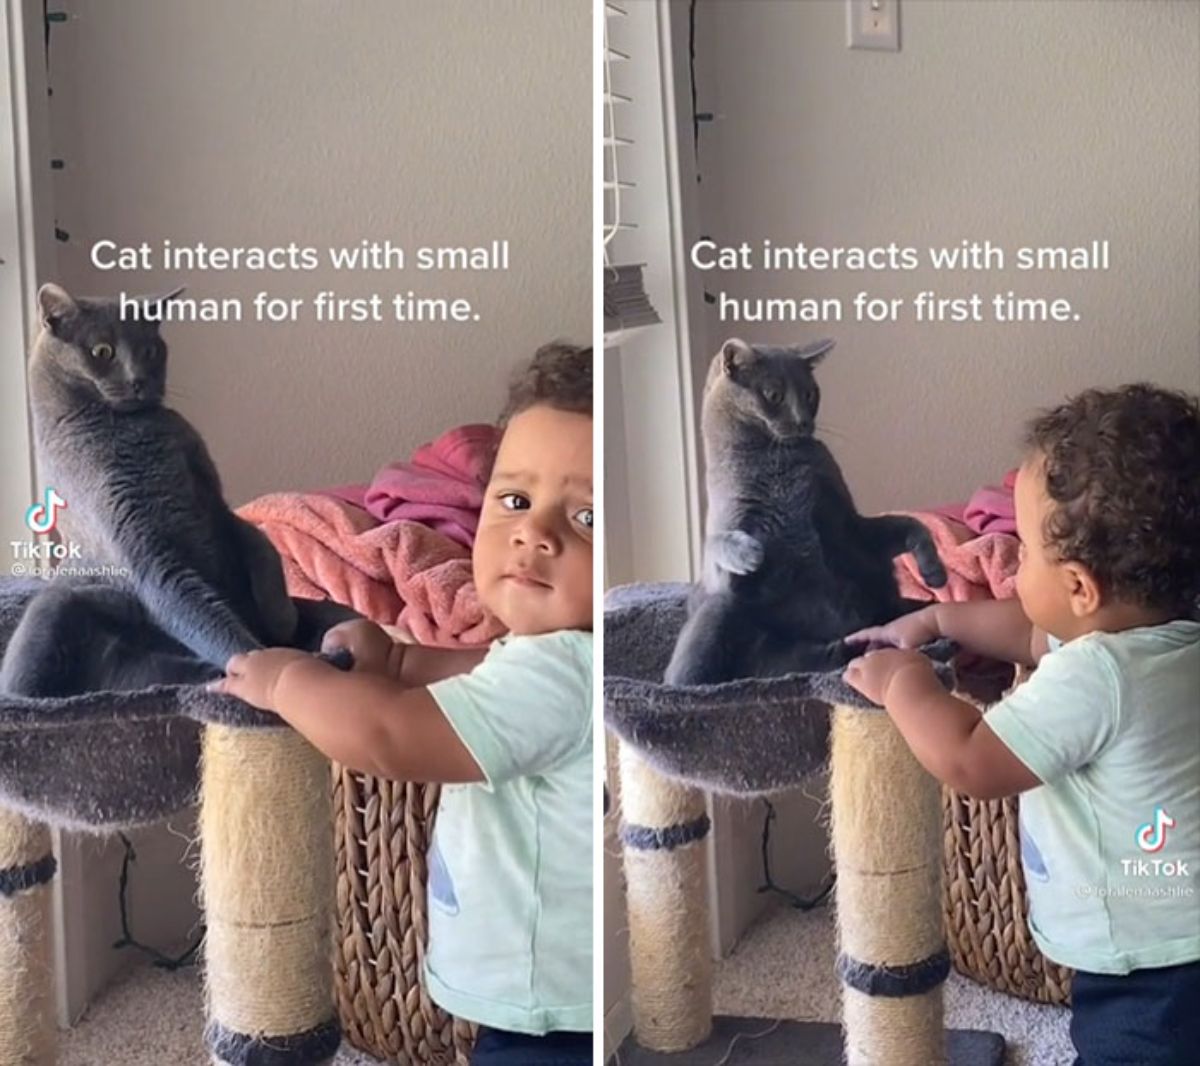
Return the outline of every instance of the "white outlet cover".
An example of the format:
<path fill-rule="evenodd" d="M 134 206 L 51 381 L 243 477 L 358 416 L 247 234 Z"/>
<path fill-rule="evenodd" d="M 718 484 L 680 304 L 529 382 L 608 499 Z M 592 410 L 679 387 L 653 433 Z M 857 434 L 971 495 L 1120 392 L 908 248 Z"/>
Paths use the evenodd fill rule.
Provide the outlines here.
<path fill-rule="evenodd" d="M 847 15 L 847 48 L 891 51 L 899 51 L 899 12 L 900 0 L 845 0 Z"/>

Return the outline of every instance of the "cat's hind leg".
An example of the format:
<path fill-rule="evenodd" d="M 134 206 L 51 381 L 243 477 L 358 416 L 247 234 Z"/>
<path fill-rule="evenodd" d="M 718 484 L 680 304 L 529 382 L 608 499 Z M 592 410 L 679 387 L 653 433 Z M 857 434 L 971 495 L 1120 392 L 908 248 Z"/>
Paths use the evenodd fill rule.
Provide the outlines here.
<path fill-rule="evenodd" d="M 729 592 L 707 594 L 697 603 L 680 632 L 670 661 L 664 675 L 666 683 L 674 685 L 714 684 L 754 674 L 753 651 L 760 638 L 759 630 L 746 616 L 747 608 L 738 604 Z"/>

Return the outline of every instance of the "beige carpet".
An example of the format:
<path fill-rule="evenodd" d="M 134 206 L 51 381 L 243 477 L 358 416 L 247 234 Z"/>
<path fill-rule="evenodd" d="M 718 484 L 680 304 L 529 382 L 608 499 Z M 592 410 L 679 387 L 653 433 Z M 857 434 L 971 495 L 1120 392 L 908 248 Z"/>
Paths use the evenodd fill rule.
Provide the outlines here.
<path fill-rule="evenodd" d="M 790 909 L 778 909 L 766 915 L 750 929 L 731 957 L 717 967 L 714 994 L 716 1011 L 727 1014 L 832 1022 L 839 1019 L 839 986 L 834 972 L 835 936 L 832 911 L 826 906 L 807 913 Z M 1070 1066 L 1075 1057 L 1068 1034 L 1069 1013 L 1065 1008 L 1037 1005 L 992 992 L 954 973 L 946 985 L 946 1023 L 953 1028 L 987 1029 L 1002 1034 L 1008 1043 L 1006 1066 Z"/>
<path fill-rule="evenodd" d="M 80 1025 L 62 1036 L 62 1066 L 208 1066 L 201 1039 L 203 995 L 195 968 L 173 973 L 142 967 L 133 970 L 95 1002 Z M 838 1016 L 838 985 L 833 971 L 834 935 L 831 911 L 823 907 L 807 914 L 789 909 L 774 910 L 754 926 L 729 960 L 717 966 L 715 1008 L 723 1013 L 833 1022 Z M 987 990 L 955 974 L 946 985 L 947 1023 L 953 1027 L 989 1029 L 1002 1033 L 1010 1045 L 1006 1066 L 1069 1066 L 1074 1057 L 1067 1032 L 1069 1013 L 1062 1008 L 1035 1005 Z M 338 1066 L 376 1066 L 373 1059 L 344 1048 L 335 1061 Z"/>
<path fill-rule="evenodd" d="M 210 1066 L 202 1041 L 203 1013 L 202 992 L 199 974 L 194 967 L 170 973 L 143 965 L 132 970 L 94 1002 L 80 1025 L 60 1036 L 60 1066 Z M 337 1066 L 376 1066 L 376 1060 L 344 1047 L 334 1061 Z"/>

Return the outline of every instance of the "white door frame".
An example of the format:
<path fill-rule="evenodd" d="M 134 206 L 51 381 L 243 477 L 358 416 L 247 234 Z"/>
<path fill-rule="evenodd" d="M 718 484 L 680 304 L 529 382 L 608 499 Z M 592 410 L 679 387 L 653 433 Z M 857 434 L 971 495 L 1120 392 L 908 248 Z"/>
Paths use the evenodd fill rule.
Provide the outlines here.
<path fill-rule="evenodd" d="M 30 538 L 22 517 L 37 491 L 34 454 L 27 403 L 26 357 L 38 325 L 34 306 L 39 280 L 56 274 L 48 94 L 44 60 L 45 24 L 40 0 L 5 0 L 0 30 L 0 204 L 0 358 L 0 544 Z M 53 830 L 52 837 L 59 870 L 52 884 L 53 944 L 58 1024 L 68 1026 L 83 1012 L 89 989 L 85 955 L 78 947 L 84 926 L 83 841 L 80 835 Z"/>

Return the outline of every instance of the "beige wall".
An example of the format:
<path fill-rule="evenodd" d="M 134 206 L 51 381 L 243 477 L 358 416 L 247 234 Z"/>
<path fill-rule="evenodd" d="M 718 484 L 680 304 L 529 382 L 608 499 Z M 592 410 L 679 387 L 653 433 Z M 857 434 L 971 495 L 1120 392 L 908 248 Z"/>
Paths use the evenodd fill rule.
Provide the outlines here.
<path fill-rule="evenodd" d="M 471 299 L 483 321 L 459 325 L 177 325 L 165 327 L 172 346 L 170 382 L 177 406 L 204 433 L 234 503 L 265 492 L 361 479 L 453 424 L 496 417 L 510 369 L 555 335 L 586 339 L 591 331 L 591 5 L 585 0 L 441 0 L 365 0 L 355 3 L 217 0 L 76 0 L 72 20 L 53 29 L 51 58 L 55 152 L 68 163 L 54 178 L 58 223 L 72 238 L 59 248 L 61 279 L 86 294 L 185 281 L 196 296 L 308 295 L 326 287 L 352 296 L 379 291 L 451 292 Z M 140 282 L 92 270 L 86 259 L 93 240 L 160 241 L 233 245 L 340 244 L 371 238 L 409 245 L 481 244 L 494 237 L 511 239 L 511 269 L 506 273 L 460 275 L 313 273 L 154 275 Z"/>
<path fill-rule="evenodd" d="M 863 510 L 915 507 L 963 498 L 1012 464 L 1022 421 L 1032 410 L 1084 387 L 1144 379 L 1197 391 L 1200 383 L 1200 3 L 1155 0 L 1079 3 L 1074 0 L 902 0 L 900 53 L 847 50 L 843 0 L 751 3 L 701 0 L 696 58 L 701 108 L 719 116 L 701 130 L 702 209 L 697 229 L 719 241 L 805 241 L 814 245 L 943 244 L 973 237 L 1010 245 L 1080 245 L 1109 238 L 1113 265 L 1107 273 L 1057 275 L 1016 272 L 968 277 L 924 270 L 898 275 L 810 274 L 706 276 L 704 285 L 747 296 L 840 296 L 847 306 L 860 289 L 897 297 L 932 288 L 945 295 L 1001 291 L 1068 297 L 1082 316 L 1079 324 L 1009 325 L 721 325 L 712 306 L 703 309 L 709 344 L 702 360 L 730 333 L 773 342 L 831 334 L 840 342 L 819 373 L 824 392 L 821 423 Z"/>

